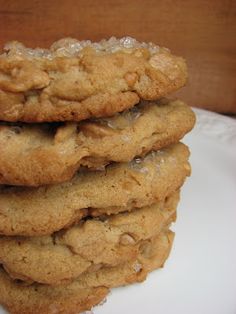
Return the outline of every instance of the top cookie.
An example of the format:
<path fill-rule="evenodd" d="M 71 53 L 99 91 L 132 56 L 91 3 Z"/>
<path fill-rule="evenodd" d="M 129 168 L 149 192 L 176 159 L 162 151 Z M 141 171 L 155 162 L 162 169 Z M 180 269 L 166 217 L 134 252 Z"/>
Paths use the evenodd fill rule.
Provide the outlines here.
<path fill-rule="evenodd" d="M 15 42 L 7 44 L 4 48 L 4 52 L 0 57 L 0 120 L 8 121 L 39 122 L 66 121 L 78 121 L 89 118 L 110 116 L 133 106 L 141 99 L 154 100 L 162 97 L 169 93 L 178 89 L 186 83 L 187 73 L 185 61 L 180 57 L 172 55 L 168 49 L 159 47 L 153 44 L 140 43 L 134 39 L 129 37 L 118 39 L 113 37 L 108 40 L 103 40 L 99 43 L 95 43 L 67 38 L 54 43 L 49 50 L 45 49 L 33 49 L 25 48 L 22 44 Z"/>

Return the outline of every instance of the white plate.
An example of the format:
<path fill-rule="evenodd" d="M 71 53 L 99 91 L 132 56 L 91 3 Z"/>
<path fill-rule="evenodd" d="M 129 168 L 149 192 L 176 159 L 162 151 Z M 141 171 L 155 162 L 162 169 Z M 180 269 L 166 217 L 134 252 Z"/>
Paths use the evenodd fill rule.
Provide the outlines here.
<path fill-rule="evenodd" d="M 105 304 L 97 307 L 93 310 L 94 314 L 164 314 L 183 314 L 187 313 L 196 314 L 236 314 L 236 308 L 236 166 L 236 120 L 202 110 L 196 109 L 198 121 L 193 132 L 185 137 L 184 142 L 190 146 L 191 152 L 192 175 L 187 181 L 182 191 L 182 198 L 178 210 L 178 221 L 172 228 L 177 232 L 172 253 L 164 268 L 153 272 L 144 283 L 123 288 L 113 289 Z M 6 313 L 0 309 L 0 314 Z"/>

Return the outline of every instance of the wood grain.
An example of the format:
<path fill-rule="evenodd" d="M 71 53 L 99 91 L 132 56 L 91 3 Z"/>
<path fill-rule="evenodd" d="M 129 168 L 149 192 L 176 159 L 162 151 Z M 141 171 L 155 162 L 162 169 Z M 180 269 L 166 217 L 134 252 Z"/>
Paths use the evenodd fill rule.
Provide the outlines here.
<path fill-rule="evenodd" d="M 21 41 L 29 46 L 48 46 L 54 41 L 65 36 L 70 36 L 82 39 L 98 40 L 105 37 L 129 35 L 143 41 L 151 41 L 170 48 L 174 53 L 184 56 L 188 62 L 190 76 L 188 86 L 176 94 L 187 101 L 192 105 L 222 112 L 236 112 L 236 42 L 235 38 L 236 30 L 236 1 L 230 0 L 215 0 L 209 1 L 203 0 L 193 1 L 181 0 L 177 1 L 165 0 L 158 1 L 150 0 L 109 0 L 94 1 L 90 0 L 51 0 L 46 1 L 28 0 L 21 1 L 13 0 L 8 1 L 0 0 L 0 44 L 1 48 L 6 41 L 15 40 Z"/>

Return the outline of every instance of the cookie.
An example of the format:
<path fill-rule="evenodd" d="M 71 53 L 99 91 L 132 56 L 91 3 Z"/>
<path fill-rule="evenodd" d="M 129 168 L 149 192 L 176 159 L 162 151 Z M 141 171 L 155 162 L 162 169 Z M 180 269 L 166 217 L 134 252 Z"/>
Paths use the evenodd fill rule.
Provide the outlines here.
<path fill-rule="evenodd" d="M 91 288 L 81 288 L 76 282 L 71 284 L 69 288 L 61 287 L 53 288 L 49 286 L 31 285 L 33 286 L 25 286 L 15 281 L 10 280 L 8 276 L 2 271 L 0 271 L 0 303 L 8 310 L 10 314 L 77 314 L 90 309 L 104 300 L 109 291 L 109 289 L 105 287 Z"/>
<path fill-rule="evenodd" d="M 85 310 L 89 310 L 93 306 L 103 299 L 108 292 L 109 288 L 142 281 L 145 279 L 148 273 L 157 268 L 162 267 L 170 251 L 173 239 L 173 234 L 169 231 L 160 235 L 148 242 L 144 243 L 143 247 L 137 260 L 115 267 L 109 267 L 101 269 L 96 272 L 90 273 L 80 276 L 80 279 L 74 281 L 68 285 L 64 286 L 52 286 L 37 284 L 25 285 L 18 281 L 11 280 L 4 271 L 0 271 L 0 302 L 8 309 L 11 314 L 60 314 L 76 314 Z"/>
<path fill-rule="evenodd" d="M 155 204 L 149 207 L 145 207 L 129 213 L 123 213 L 104 218 L 100 220 L 95 219 L 87 220 L 63 232 L 59 232 L 49 236 L 28 238 L 24 237 L 0 237 L 0 262 L 12 278 L 33 281 L 46 284 L 54 285 L 73 280 L 83 273 L 92 271 L 107 266 L 115 266 L 131 260 L 136 259 L 144 240 L 148 240 L 161 232 L 161 230 L 175 218 L 176 207 L 179 199 L 179 193 L 175 193 L 164 201 Z"/>
<path fill-rule="evenodd" d="M 105 171 L 82 171 L 74 177 L 72 181 L 62 184 L 37 188 L 9 187 L 4 187 L 0 188 L 0 234 L 7 235 L 17 235 L 32 236 L 47 235 L 67 227 L 79 221 L 84 215 L 97 216 L 103 214 L 109 214 L 132 210 L 132 209 L 147 206 L 164 199 L 182 186 L 185 179 L 190 173 L 190 166 L 188 162 L 189 152 L 188 148 L 183 144 L 179 143 L 168 147 L 155 153 L 150 153 L 144 159 L 138 158 L 129 163 L 115 164 L 108 166 Z"/>
<path fill-rule="evenodd" d="M 39 125 L 15 124 L 0 124 L 0 184 L 35 186 L 58 183 L 70 180 L 81 166 L 100 169 L 110 162 L 129 162 L 136 156 L 143 156 L 151 150 L 157 150 L 179 141 L 193 127 L 195 120 L 194 114 L 188 106 L 179 100 L 173 101 L 164 100 L 154 103 L 142 103 L 138 106 L 121 114 L 117 114 L 111 118 L 94 120 L 57 126 L 49 124 Z"/>
<path fill-rule="evenodd" d="M 33 49 L 25 48 L 21 43 L 13 42 L 6 45 L 4 49 L 5 51 L 0 57 L 0 120 L 9 121 L 40 122 L 65 121 L 78 121 L 94 117 L 110 116 L 133 106 L 138 103 L 140 99 L 155 100 L 181 88 L 186 83 L 187 73 L 185 60 L 170 53 L 168 49 L 159 47 L 153 44 L 140 43 L 132 38 L 126 37 L 121 39 L 112 38 L 95 43 L 67 38 L 54 43 L 49 50 L 43 49 Z"/>

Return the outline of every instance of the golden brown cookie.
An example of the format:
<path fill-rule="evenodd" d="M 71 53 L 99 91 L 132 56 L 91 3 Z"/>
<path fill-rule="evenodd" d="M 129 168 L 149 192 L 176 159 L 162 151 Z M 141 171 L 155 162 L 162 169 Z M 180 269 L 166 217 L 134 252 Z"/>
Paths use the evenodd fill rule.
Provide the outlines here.
<path fill-rule="evenodd" d="M 179 199 L 179 193 L 177 192 L 165 200 L 148 207 L 144 207 L 135 211 L 105 217 L 101 220 L 95 219 L 83 221 L 79 224 L 62 232 L 55 233 L 51 236 L 37 237 L 0 237 L 0 262 L 12 278 L 27 281 L 34 281 L 45 284 L 56 285 L 73 280 L 83 273 L 93 271 L 101 268 L 105 266 L 115 266 L 136 259 L 144 241 L 149 239 L 159 234 L 163 228 L 171 223 L 175 218 L 176 207 Z"/>
<path fill-rule="evenodd" d="M 138 103 L 140 99 L 151 100 L 156 100 L 181 87 L 186 83 L 187 75 L 186 65 L 184 60 L 171 54 L 168 49 L 159 47 L 152 44 L 139 43 L 134 39 L 128 37 L 120 39 L 113 38 L 96 43 L 85 41 L 80 42 L 70 38 L 61 40 L 53 44 L 49 50 L 25 48 L 22 44 L 15 42 L 5 45 L 5 52 L 0 57 L 0 120 L 9 121 L 39 122 L 64 121 L 78 121 L 94 117 L 112 116 L 115 112 L 120 112 Z"/>
<path fill-rule="evenodd" d="M 82 217 L 87 215 L 94 216 L 121 212 L 150 205 L 163 199 L 168 196 L 181 187 L 185 179 L 190 173 L 190 166 L 188 162 L 189 152 L 188 148 L 183 144 L 179 143 L 168 147 L 155 153 L 151 153 L 142 159 L 139 158 L 129 163 L 109 165 L 105 171 L 81 172 L 70 182 L 52 186 L 48 186 L 37 188 L 9 187 L 2 187 L 0 190 L 0 234 L 9 235 L 23 235 L 28 236 L 47 235 L 78 222 Z"/>
<path fill-rule="evenodd" d="M 146 277 L 148 273 L 157 268 L 162 267 L 169 254 L 173 240 L 173 233 L 169 231 L 158 236 L 158 237 L 144 243 L 137 260 L 120 265 L 116 267 L 111 267 L 103 268 L 95 272 L 88 273 L 80 276 L 80 279 L 74 281 L 66 286 L 52 286 L 37 284 L 25 285 L 20 282 L 11 280 L 4 271 L 0 271 L 0 302 L 8 309 L 11 314 L 72 314 L 76 314 L 89 309 L 103 299 L 108 292 L 108 288 L 130 284 L 130 283 L 143 281 Z"/>
<path fill-rule="evenodd" d="M 138 106 L 121 114 L 116 114 L 113 118 L 99 119 L 77 123 L 69 123 L 61 126 L 48 124 L 41 125 L 13 124 L 8 125 L 3 123 L 0 126 L 0 184 L 34 186 L 59 183 L 70 179 L 81 166 L 86 166 L 92 168 L 101 168 L 112 161 L 119 162 L 129 162 L 136 156 L 143 156 L 151 150 L 156 150 L 177 142 L 193 127 L 195 120 L 194 114 L 188 106 L 179 100 L 173 101 L 164 100 L 154 103 L 142 103 Z"/>
<path fill-rule="evenodd" d="M 0 271 L 0 303 L 8 310 L 10 314 L 77 314 L 90 309 L 104 300 L 109 291 L 109 289 L 105 287 L 91 288 L 83 288 L 76 282 L 72 283 L 67 289 L 63 286 L 54 287 L 38 285 L 25 286 L 18 282 L 10 280 L 8 276 L 2 271 Z"/>

